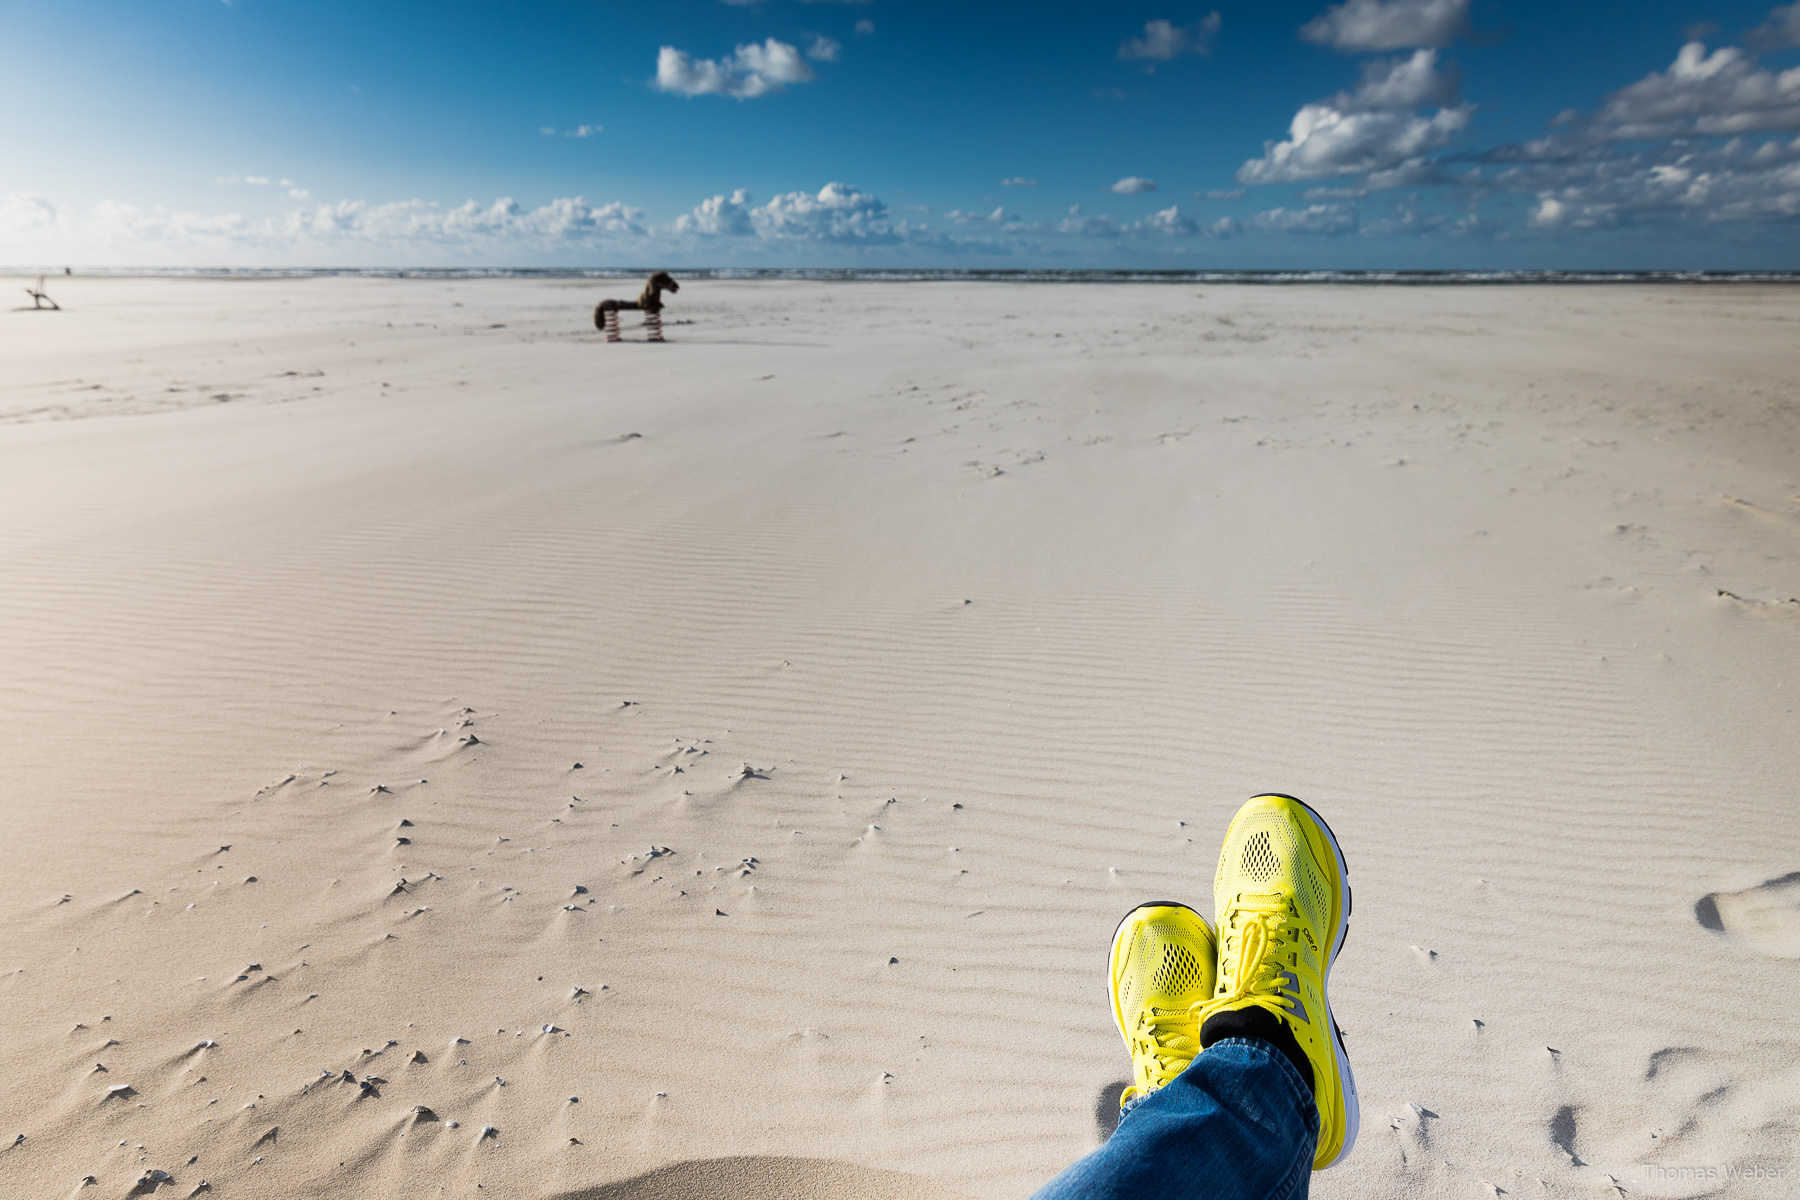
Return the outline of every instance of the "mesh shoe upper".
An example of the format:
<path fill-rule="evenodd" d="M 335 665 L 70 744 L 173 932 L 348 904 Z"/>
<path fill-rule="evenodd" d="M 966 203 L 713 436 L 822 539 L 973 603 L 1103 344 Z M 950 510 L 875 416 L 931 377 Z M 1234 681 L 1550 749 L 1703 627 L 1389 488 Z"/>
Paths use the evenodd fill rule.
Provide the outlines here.
<path fill-rule="evenodd" d="M 1216 947 L 1211 929 L 1199 914 L 1182 904 L 1143 905 L 1128 914 L 1115 934 L 1109 967 L 1115 1021 L 1132 1057 L 1134 1079 L 1121 1098 L 1121 1103 L 1165 1085 L 1186 1067 L 1200 1050 L 1197 1010 L 1213 995 Z"/>
<path fill-rule="evenodd" d="M 1214 997 L 1199 1012 L 1202 1021 L 1218 1013 L 1256 1004 L 1284 1020 L 1310 1063 L 1320 1121 L 1315 1170 L 1338 1162 L 1354 1142 L 1359 1121 L 1354 1079 L 1326 996 L 1329 970 L 1347 927 L 1349 896 L 1340 853 L 1328 828 L 1309 808 L 1289 796 L 1258 796 L 1242 807 L 1227 831 L 1214 884 L 1220 958 Z"/>

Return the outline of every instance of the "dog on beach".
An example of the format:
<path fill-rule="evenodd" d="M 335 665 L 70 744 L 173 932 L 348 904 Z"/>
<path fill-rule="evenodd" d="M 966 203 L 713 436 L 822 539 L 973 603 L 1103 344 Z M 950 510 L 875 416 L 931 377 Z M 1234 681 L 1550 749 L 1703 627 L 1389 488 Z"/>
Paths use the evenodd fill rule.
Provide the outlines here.
<path fill-rule="evenodd" d="M 662 295 L 664 291 L 679 292 L 679 285 L 666 271 L 658 271 L 649 276 L 637 301 L 608 299 L 600 301 L 594 312 L 594 325 L 605 333 L 608 341 L 621 340 L 618 331 L 618 311 L 642 311 L 646 314 L 645 323 L 650 332 L 649 340 L 662 342 L 660 314 L 663 306 Z"/>

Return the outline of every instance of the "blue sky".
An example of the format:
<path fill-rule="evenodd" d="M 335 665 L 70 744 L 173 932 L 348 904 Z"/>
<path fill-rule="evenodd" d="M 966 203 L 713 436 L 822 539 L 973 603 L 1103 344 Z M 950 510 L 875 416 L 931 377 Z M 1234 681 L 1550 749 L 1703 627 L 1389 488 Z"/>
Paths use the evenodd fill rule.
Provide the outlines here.
<path fill-rule="evenodd" d="M 0 111 L 0 263 L 105 265 L 629 265 L 1583 267 L 1800 267 L 1800 6 L 1726 0 L 1405 0 L 1036 6 L 904 0 L 681 0 L 517 5 L 320 0 L 0 0 L 0 58 L 11 99 Z"/>

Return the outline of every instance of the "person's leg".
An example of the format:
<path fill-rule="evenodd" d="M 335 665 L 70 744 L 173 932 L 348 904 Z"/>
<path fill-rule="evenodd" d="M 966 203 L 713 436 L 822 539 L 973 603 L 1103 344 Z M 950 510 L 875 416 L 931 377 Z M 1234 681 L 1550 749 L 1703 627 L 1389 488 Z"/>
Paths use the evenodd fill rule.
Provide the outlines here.
<path fill-rule="evenodd" d="M 1036 1194 L 1033 1200 L 1304 1200 L 1312 1170 L 1318 1119 L 1310 1089 L 1282 1051 L 1261 1039 L 1233 1038 L 1214 1042 L 1171 1082 L 1128 1105 L 1111 1140 L 1058 1175 Z"/>

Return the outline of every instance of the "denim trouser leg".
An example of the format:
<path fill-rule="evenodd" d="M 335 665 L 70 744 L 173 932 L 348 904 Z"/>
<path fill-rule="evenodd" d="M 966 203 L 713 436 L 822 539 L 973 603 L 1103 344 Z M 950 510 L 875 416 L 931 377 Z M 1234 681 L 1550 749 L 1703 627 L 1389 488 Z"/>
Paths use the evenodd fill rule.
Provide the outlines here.
<path fill-rule="evenodd" d="M 1308 1190 L 1318 1125 L 1317 1109 L 1309 1089 L 1282 1053 L 1261 1040 L 1229 1038 L 1210 1045 L 1170 1084 L 1133 1103 L 1123 1114 L 1114 1136 L 1102 1147 L 1070 1166 L 1036 1193 L 1034 1200 L 1305 1200 Z"/>

